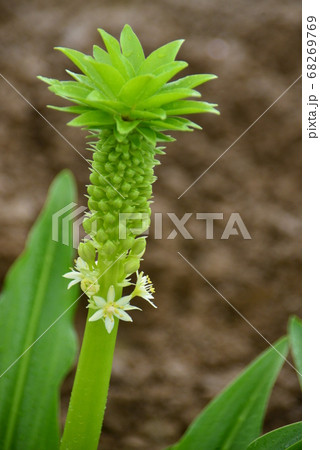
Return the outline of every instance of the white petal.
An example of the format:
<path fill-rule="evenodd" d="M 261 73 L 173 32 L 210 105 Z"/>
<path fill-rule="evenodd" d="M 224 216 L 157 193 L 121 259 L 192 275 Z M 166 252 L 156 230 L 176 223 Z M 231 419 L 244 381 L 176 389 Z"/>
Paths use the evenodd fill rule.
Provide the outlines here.
<path fill-rule="evenodd" d="M 144 297 L 145 300 L 155 308 L 157 308 L 157 306 L 148 298 Z M 153 298 L 152 296 L 151 298 Z"/>
<path fill-rule="evenodd" d="M 80 280 L 75 280 L 71 281 L 68 285 L 67 289 L 69 289 L 74 285 L 80 282 Z"/>
<path fill-rule="evenodd" d="M 78 257 L 76 261 L 76 266 L 79 270 L 84 269 L 85 269 L 85 270 L 89 268 L 87 263 L 79 257 Z"/>
<path fill-rule="evenodd" d="M 121 297 L 120 299 L 115 302 L 117 306 L 124 306 L 129 303 L 131 299 L 131 295 L 129 295 L 127 296 Z"/>
<path fill-rule="evenodd" d="M 108 303 L 112 303 L 114 301 L 115 297 L 115 290 L 113 285 L 112 284 L 109 288 L 107 295 L 107 301 Z"/>
<path fill-rule="evenodd" d="M 63 275 L 64 278 L 73 279 L 78 279 L 80 281 L 82 277 L 80 273 L 75 271 L 70 271 L 72 272 L 69 272 Z"/>
<path fill-rule="evenodd" d="M 114 326 L 114 320 L 112 316 L 111 317 L 107 316 L 105 319 L 105 326 L 109 334 L 112 330 Z"/>
<path fill-rule="evenodd" d="M 125 307 L 124 305 L 124 310 L 138 310 L 142 311 L 142 309 L 138 307 L 131 305 L 126 305 Z"/>
<path fill-rule="evenodd" d="M 105 299 L 99 296 L 94 296 L 93 299 L 95 303 L 98 307 L 103 308 L 106 304 L 106 303 Z"/>
<path fill-rule="evenodd" d="M 131 322 L 133 321 L 131 317 L 125 311 L 117 309 L 115 309 L 114 314 L 117 317 L 121 320 Z"/>
<path fill-rule="evenodd" d="M 95 321 L 101 319 L 103 316 L 103 311 L 104 310 L 100 309 L 94 313 L 89 319 L 89 321 Z"/>

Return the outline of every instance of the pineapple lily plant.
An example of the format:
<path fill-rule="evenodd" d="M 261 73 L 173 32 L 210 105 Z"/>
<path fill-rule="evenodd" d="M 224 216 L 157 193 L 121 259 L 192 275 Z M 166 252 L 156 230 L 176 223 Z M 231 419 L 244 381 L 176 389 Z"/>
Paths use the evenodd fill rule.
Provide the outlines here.
<path fill-rule="evenodd" d="M 165 153 L 163 144 L 175 140 L 167 133 L 171 131 L 191 131 L 201 127 L 184 116 L 199 113 L 218 113 L 215 104 L 199 101 L 200 93 L 194 88 L 217 77 L 209 74 L 176 77 L 188 64 L 175 59 L 183 41 L 177 40 L 164 45 L 146 57 L 139 40 L 127 24 L 120 34 L 120 42 L 104 30 L 99 29 L 105 48 L 93 46 L 93 57 L 71 49 L 57 48 L 77 66 L 77 72 L 67 70 L 69 81 L 61 81 L 44 77 L 38 77 L 49 85 L 50 91 L 70 102 L 68 106 L 51 108 L 76 115 L 68 125 L 86 129 L 88 133 L 90 183 L 87 187 L 88 209 L 83 225 L 88 237 L 79 244 L 78 255 L 72 268 L 65 270 L 71 255 L 56 242 L 51 250 L 60 256 L 65 251 L 63 262 L 49 277 L 50 267 L 39 256 L 33 265 L 34 291 L 27 292 L 28 317 L 38 310 L 31 332 L 26 326 L 25 342 L 30 345 L 29 355 L 12 369 L 11 376 L 6 380 L 8 362 L 0 365 L 4 378 L 0 384 L 0 395 L 8 391 L 7 400 L 0 408 L 0 423 L 6 431 L 0 437 L 1 448 L 6 450 L 22 448 L 23 436 L 31 436 L 23 448 L 52 449 L 92 450 L 97 449 L 105 410 L 119 321 L 132 322 L 131 310 L 141 310 L 133 302 L 138 296 L 156 308 L 155 291 L 149 276 L 139 269 L 146 246 L 145 233 L 150 223 L 154 167 L 159 164 L 158 156 Z M 202 412 L 179 442 L 171 448 L 176 450 L 259 449 L 259 436 L 267 401 L 274 382 L 288 351 L 288 339 L 284 338 L 263 354 L 229 387 Z M 48 239 L 48 218 L 64 199 L 67 204 L 74 189 L 70 175 L 63 173 L 52 187 L 46 207 L 31 237 L 24 256 L 9 275 L 0 306 L 0 313 L 13 314 L 9 322 L 15 323 L 14 311 L 8 306 L 14 302 L 22 302 L 22 292 L 16 292 L 16 279 L 23 285 L 27 264 L 41 240 Z M 88 316 L 62 439 L 59 445 L 57 390 L 74 357 L 74 339 L 71 328 L 74 285 L 79 285 L 88 300 Z M 57 321 L 44 300 L 50 291 L 50 280 L 56 286 L 61 286 L 60 295 L 65 298 L 67 308 L 61 315 L 70 310 L 61 329 L 57 328 L 50 346 L 60 354 L 59 367 L 54 386 L 48 373 L 49 357 L 46 346 L 42 350 L 33 346 L 33 340 L 39 336 L 47 318 Z M 34 406 L 34 410 L 39 412 L 39 420 L 21 419 L 17 411 L 24 403 L 23 388 L 25 382 L 27 387 L 28 404 L 36 404 L 35 391 L 46 401 L 42 406 Z M 39 385 L 27 385 L 32 358 L 37 358 L 39 371 L 48 383 L 45 392 L 39 394 Z M 292 318 L 289 333 L 292 337 L 292 347 L 297 366 L 300 373 L 300 322 Z M 294 424 L 292 428 L 279 432 L 279 440 L 286 434 L 295 443 L 300 442 L 301 424 Z M 13 333 L 7 322 L 3 325 L 5 342 L 9 342 Z M 37 290 L 38 279 L 47 282 L 41 291 Z M 23 342 L 17 339 L 16 352 L 17 358 Z M 69 291 L 62 289 L 63 277 L 67 279 Z M 39 276 L 40 270 L 49 270 L 44 277 Z M 237 426 L 240 419 L 243 427 Z"/>
<path fill-rule="evenodd" d="M 149 277 L 138 270 L 146 245 L 146 238 L 140 236 L 149 226 L 151 212 L 152 184 L 155 180 L 154 168 L 159 162 L 156 156 L 164 153 L 164 147 L 158 145 L 173 139 L 164 132 L 169 130 L 190 131 L 200 126 L 180 115 L 207 112 L 219 114 L 214 104 L 188 99 L 200 97 L 200 93 L 193 88 L 214 78 L 214 75 L 191 75 L 172 81 L 173 77 L 186 67 L 187 63 L 175 60 L 183 40 L 178 40 L 167 44 L 154 51 L 146 58 L 140 42 L 130 26 L 126 25 L 121 32 L 120 43 L 112 36 L 103 30 L 99 30 L 106 49 L 94 45 L 92 57 L 71 49 L 59 48 L 80 70 L 81 74 L 67 71 L 74 81 L 61 81 L 40 77 L 56 95 L 70 101 L 74 104 L 57 109 L 78 115 L 68 125 L 86 128 L 90 133 L 90 149 L 92 153 L 90 183 L 88 187 L 88 213 L 83 225 L 90 238 L 80 244 L 75 269 L 63 276 L 72 280 L 69 287 L 78 281 L 88 297 L 89 314 L 62 443 L 66 449 L 76 437 L 79 443 L 87 448 L 98 440 L 104 412 L 112 363 L 112 357 L 119 320 L 132 321 L 129 311 L 139 308 L 130 303 L 136 296 L 141 297 L 155 307 L 153 300 L 154 289 Z M 133 225 L 137 217 L 141 218 L 141 226 L 137 229 Z M 122 296 L 123 287 L 131 288 L 130 294 Z M 85 372 L 94 368 L 94 376 L 88 377 Z M 129 220 L 124 224 L 120 221 L 123 213 Z M 80 431 L 78 426 L 79 420 L 86 425 Z M 124 230 L 125 239 L 118 238 Z M 93 357 L 95 361 L 88 365 L 88 360 Z M 92 416 L 93 409 L 97 414 Z"/>

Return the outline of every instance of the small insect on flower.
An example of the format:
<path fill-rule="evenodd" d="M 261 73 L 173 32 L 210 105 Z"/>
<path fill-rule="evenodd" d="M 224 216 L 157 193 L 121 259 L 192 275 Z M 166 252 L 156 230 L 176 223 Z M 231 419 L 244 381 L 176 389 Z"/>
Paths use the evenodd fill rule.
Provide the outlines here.
<path fill-rule="evenodd" d="M 131 310 L 142 310 L 136 306 L 130 305 L 131 295 L 122 297 L 115 302 L 115 290 L 113 284 L 109 288 L 107 296 L 107 300 L 99 296 L 93 296 L 89 303 L 88 308 L 98 310 L 90 317 L 89 321 L 95 321 L 103 319 L 106 329 L 110 334 L 114 326 L 114 317 L 124 321 L 132 322 L 132 318 L 124 311 Z"/>
<path fill-rule="evenodd" d="M 68 284 L 68 289 L 77 283 L 81 283 L 81 289 L 85 292 L 88 297 L 90 297 L 98 293 L 100 286 L 97 280 L 97 271 L 91 270 L 86 262 L 82 258 L 78 257 L 75 265 L 76 269 L 63 275 L 63 277 L 73 280 Z"/>

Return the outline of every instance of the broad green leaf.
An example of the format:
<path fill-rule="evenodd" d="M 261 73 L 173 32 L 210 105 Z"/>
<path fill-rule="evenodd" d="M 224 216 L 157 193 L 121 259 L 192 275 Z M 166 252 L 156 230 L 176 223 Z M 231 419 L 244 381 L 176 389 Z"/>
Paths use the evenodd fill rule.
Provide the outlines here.
<path fill-rule="evenodd" d="M 67 123 L 69 126 L 82 127 L 80 126 L 87 127 L 99 127 L 99 126 L 103 127 L 114 123 L 114 120 L 112 116 L 104 112 L 100 111 L 90 111 L 79 115 L 79 116 Z"/>
<path fill-rule="evenodd" d="M 282 450 L 293 449 L 293 448 L 297 450 L 302 448 L 302 422 L 297 422 L 272 431 L 264 435 L 252 442 L 249 446 L 247 450 Z"/>
<path fill-rule="evenodd" d="M 291 445 L 293 446 L 288 447 L 288 449 L 286 450 L 302 450 L 302 441 L 303 440 L 299 441 L 295 444 Z"/>
<path fill-rule="evenodd" d="M 119 96 L 122 101 L 126 104 L 131 106 L 136 104 L 144 94 L 149 84 L 153 82 L 154 76 L 152 75 L 140 75 L 129 80 L 123 87 L 120 92 Z"/>
<path fill-rule="evenodd" d="M 302 327 L 302 322 L 298 317 L 294 316 L 289 319 L 288 330 L 289 340 L 293 357 L 298 374 L 297 373 L 299 380 L 301 386 L 302 384 Z"/>
<path fill-rule="evenodd" d="M 75 201 L 75 183 L 69 172 L 65 171 L 57 177 L 50 189 L 49 196 L 44 209 L 31 231 L 24 251 L 9 271 L 0 300 L 0 327 L 1 331 L 0 352 L 0 450 L 56 450 L 59 445 L 59 394 L 61 383 L 74 361 L 76 350 L 76 336 L 72 326 L 77 290 L 66 290 L 67 282 L 62 276 L 71 266 L 74 253 L 72 246 L 71 220 L 65 221 L 60 220 L 53 223 L 53 215 L 65 208 L 70 214 L 70 204 Z M 70 244 L 64 246 L 62 239 Z"/>
<path fill-rule="evenodd" d="M 126 24 L 121 32 L 120 41 L 123 55 L 129 60 L 136 71 L 138 71 L 139 68 L 144 61 L 145 60 L 144 53 L 143 49 L 140 42 L 138 38 L 130 26 Z"/>
<path fill-rule="evenodd" d="M 151 53 L 142 64 L 138 73 L 142 75 L 145 74 L 152 73 L 161 66 L 169 63 L 174 61 L 177 54 L 184 40 L 177 40 L 164 45 Z"/>
<path fill-rule="evenodd" d="M 205 102 L 196 101 L 188 100 L 178 100 L 178 101 L 167 104 L 163 106 L 163 107 L 168 115 L 180 115 L 200 113 L 208 112 L 218 114 L 219 116 L 220 112 L 213 107 L 218 105 Z"/>
<path fill-rule="evenodd" d="M 204 409 L 191 425 L 178 443 L 170 448 L 174 450 L 245 450 L 250 443 L 260 435 L 267 404 L 273 385 L 286 357 L 288 350 L 287 338 L 282 338 L 271 348 L 267 350 L 245 369 L 225 390 Z"/>

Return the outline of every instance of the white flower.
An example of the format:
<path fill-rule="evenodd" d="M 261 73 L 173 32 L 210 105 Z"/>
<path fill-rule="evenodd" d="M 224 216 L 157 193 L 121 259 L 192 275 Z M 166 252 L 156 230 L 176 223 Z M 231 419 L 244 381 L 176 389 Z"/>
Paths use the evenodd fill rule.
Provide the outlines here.
<path fill-rule="evenodd" d="M 93 298 L 88 306 L 88 307 L 97 311 L 90 317 L 89 321 L 96 321 L 102 319 L 108 332 L 110 334 L 114 326 L 114 316 L 121 320 L 126 321 L 132 322 L 132 318 L 125 311 L 134 309 L 141 310 L 140 308 L 130 305 L 131 295 L 122 297 L 115 302 L 115 290 L 113 285 L 111 285 L 108 291 L 107 296 L 107 300 L 99 296 L 93 296 Z"/>
<path fill-rule="evenodd" d="M 155 290 L 151 281 L 148 275 L 144 275 L 144 272 L 142 272 L 138 273 L 138 271 L 136 272 L 137 278 L 136 285 L 134 290 L 131 295 L 132 298 L 136 296 L 137 296 L 141 297 L 149 302 L 152 306 L 156 308 L 156 305 L 150 300 L 155 298 L 152 296 L 155 292 Z"/>
<path fill-rule="evenodd" d="M 75 265 L 76 269 L 63 275 L 63 277 L 73 280 L 68 284 L 68 289 L 77 283 L 81 283 L 81 289 L 90 297 L 94 295 L 99 291 L 100 287 L 97 279 L 98 271 L 90 269 L 89 265 L 85 261 L 78 257 Z"/>

